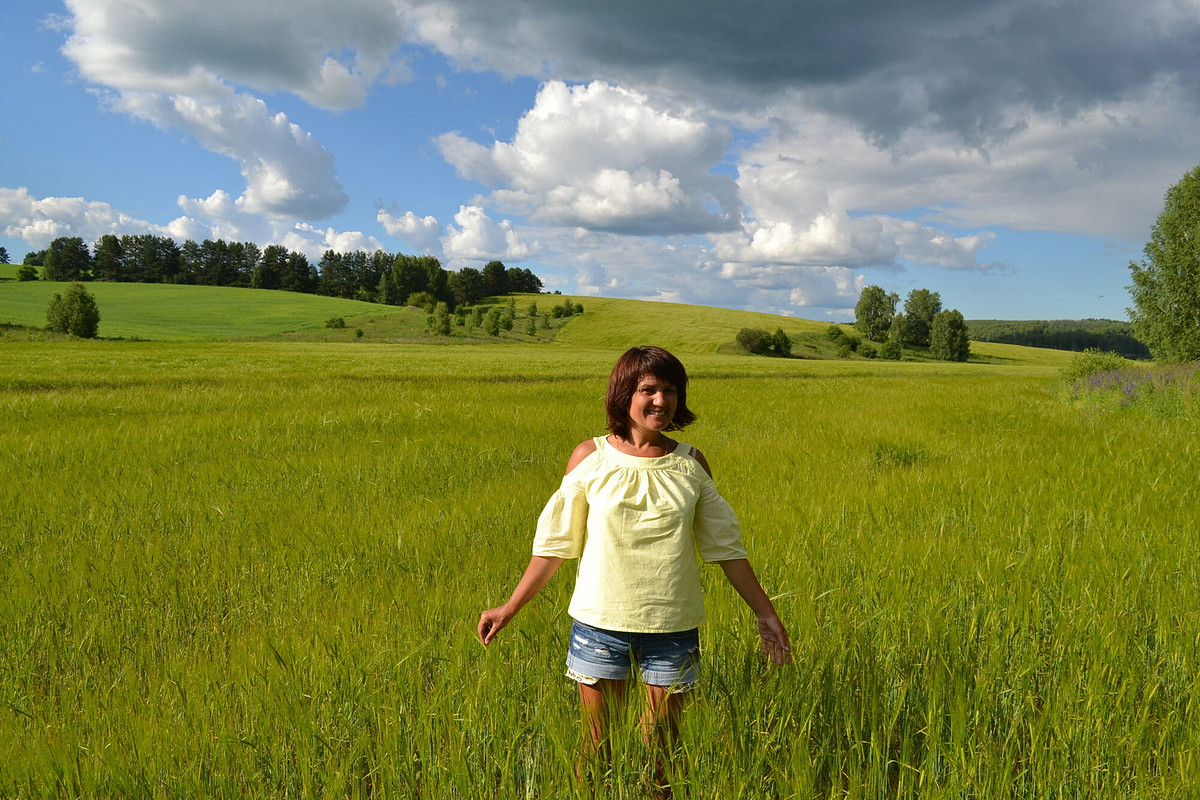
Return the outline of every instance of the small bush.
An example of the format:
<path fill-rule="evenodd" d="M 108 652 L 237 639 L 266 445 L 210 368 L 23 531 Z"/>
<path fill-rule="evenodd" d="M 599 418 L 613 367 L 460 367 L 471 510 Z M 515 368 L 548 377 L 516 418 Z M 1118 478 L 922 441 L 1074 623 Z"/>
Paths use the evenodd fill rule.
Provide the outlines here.
<path fill-rule="evenodd" d="M 857 351 L 860 356 L 871 359 L 876 358 L 878 353 L 877 348 L 869 342 L 863 342 L 858 347 Z"/>
<path fill-rule="evenodd" d="M 95 299 L 81 282 L 72 282 L 63 294 L 55 293 L 47 310 L 48 327 L 54 331 L 82 338 L 96 338 L 100 316 Z"/>
<path fill-rule="evenodd" d="M 781 328 L 778 328 L 772 338 L 772 343 L 771 348 L 774 355 L 781 357 L 790 357 L 792 353 L 791 346 L 792 348 L 791 340 Z"/>
<path fill-rule="evenodd" d="M 826 330 L 826 338 L 832 342 L 837 343 L 847 338 L 844 330 L 839 326 L 835 324 L 831 324 Z"/>
<path fill-rule="evenodd" d="M 38 280 L 39 268 L 35 266 L 26 264 L 19 267 L 17 273 L 17 278 L 19 282 L 32 281 Z"/>
<path fill-rule="evenodd" d="M 773 337 L 766 330 L 749 328 L 742 328 L 735 337 L 738 345 L 751 354 L 762 355 L 770 353 L 773 342 Z"/>
<path fill-rule="evenodd" d="M 488 335 L 493 336 L 499 336 L 501 328 L 501 311 L 497 308 L 490 308 L 486 315 L 483 326 Z"/>
<path fill-rule="evenodd" d="M 1071 384 L 1075 384 L 1095 373 L 1119 371 L 1128 365 L 1128 361 L 1116 353 L 1103 351 L 1094 348 L 1090 348 L 1073 356 L 1069 363 L 1059 371 L 1064 380 Z"/>
<path fill-rule="evenodd" d="M 443 336 L 450 335 L 452 327 L 451 317 L 446 302 L 438 302 L 433 313 L 428 316 L 428 330 L 432 333 Z"/>
<path fill-rule="evenodd" d="M 436 298 L 430 292 L 413 292 L 408 298 L 406 302 L 407 306 L 420 308 L 424 310 L 428 313 L 433 313 L 437 302 Z"/>
<path fill-rule="evenodd" d="M 882 345 L 879 350 L 879 356 L 884 359 L 891 360 L 901 360 L 903 356 L 903 348 L 899 341 L 894 339 L 890 339 Z"/>
<path fill-rule="evenodd" d="M 326 320 L 324 326 L 328 329 L 342 329 L 346 328 L 346 323 L 343 317 L 337 316 L 339 317 L 332 317 Z"/>

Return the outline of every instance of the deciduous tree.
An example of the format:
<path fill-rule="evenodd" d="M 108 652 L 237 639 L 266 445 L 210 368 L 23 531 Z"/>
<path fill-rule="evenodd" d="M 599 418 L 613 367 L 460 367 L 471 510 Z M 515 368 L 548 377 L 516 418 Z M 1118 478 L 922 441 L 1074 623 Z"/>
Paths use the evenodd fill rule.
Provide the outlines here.
<path fill-rule="evenodd" d="M 1163 209 L 1156 221 L 1144 250 L 1144 258 L 1140 263 L 1130 262 L 1133 284 L 1129 287 L 1134 305 L 1129 312 L 1137 337 L 1147 345 L 1156 360 L 1171 362 L 1194 361 L 1200 359 L 1200 165 L 1189 172 L 1167 192 Z"/>
<path fill-rule="evenodd" d="M 966 361 L 970 355 L 969 331 L 962 315 L 957 309 L 939 312 L 933 319 L 930 335 L 930 354 L 936 358 L 948 361 Z"/>
<path fill-rule="evenodd" d="M 926 289 L 915 289 L 910 291 L 904 303 L 904 313 L 905 321 L 901 345 L 906 343 L 919 346 L 929 346 L 933 318 L 943 309 L 940 294 Z"/>
<path fill-rule="evenodd" d="M 885 292 L 883 288 L 876 285 L 870 285 L 863 289 L 855 309 L 855 325 L 869 340 L 879 341 L 884 339 L 893 318 L 899 298 L 897 294 Z"/>

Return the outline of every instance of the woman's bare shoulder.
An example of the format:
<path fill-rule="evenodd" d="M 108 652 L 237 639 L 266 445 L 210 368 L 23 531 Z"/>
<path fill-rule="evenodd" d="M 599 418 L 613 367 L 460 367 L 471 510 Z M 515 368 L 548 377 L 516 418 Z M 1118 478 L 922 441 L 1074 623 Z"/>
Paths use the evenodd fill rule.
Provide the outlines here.
<path fill-rule="evenodd" d="M 692 447 L 690 453 L 691 456 L 699 463 L 711 479 L 712 476 L 712 470 L 704 454 L 697 447 Z"/>
<path fill-rule="evenodd" d="M 576 446 L 571 455 L 567 463 L 566 472 L 568 474 L 572 471 L 588 456 L 597 450 L 597 446 L 594 439 L 588 439 Z"/>

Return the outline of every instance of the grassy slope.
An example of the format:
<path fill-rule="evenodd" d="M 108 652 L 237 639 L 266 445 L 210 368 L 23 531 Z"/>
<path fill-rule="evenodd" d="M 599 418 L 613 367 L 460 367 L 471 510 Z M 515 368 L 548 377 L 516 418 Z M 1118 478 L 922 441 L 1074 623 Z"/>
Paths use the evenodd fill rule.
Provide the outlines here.
<path fill-rule="evenodd" d="M 303 294 L 217 287 L 140 284 L 94 283 L 88 285 L 101 310 L 101 337 L 173 341 L 261 338 L 348 341 L 356 338 L 356 329 L 365 328 L 367 341 L 416 342 L 427 340 L 424 311 Z M 833 352 L 823 336 L 830 323 L 739 310 L 631 300 L 527 294 L 516 299 L 522 314 L 529 301 L 537 301 L 543 313 L 566 298 L 584 305 L 585 314 L 567 319 L 555 339 L 559 346 L 620 350 L 634 345 L 655 344 L 683 354 L 715 354 L 728 351 L 741 328 L 782 329 L 793 339 L 793 354 L 806 358 L 830 358 Z M 25 282 L 0 282 L 0 321 L 35 327 L 45 325 L 45 310 L 53 293 L 63 291 L 65 283 Z M 1068 362 L 1070 353 L 1004 344 L 975 342 L 971 347 L 974 358 L 994 363 L 1058 367 Z M 335 331 L 324 329 L 325 320 L 335 315 L 347 319 L 347 329 Z"/>
<path fill-rule="evenodd" d="M 326 319 L 337 315 L 349 320 L 361 316 L 403 312 L 403 310 L 349 300 L 284 292 L 214 287 L 148 284 L 90 283 L 87 288 L 95 297 L 101 313 L 100 336 L 107 338 L 132 338 L 173 341 L 255 337 L 288 332 L 322 329 Z M 21 283 L 0 282 L 0 321 L 30 326 L 45 326 L 45 312 L 52 296 L 64 290 L 67 284 L 37 281 Z"/>
<path fill-rule="evenodd" d="M 584 297 L 571 297 L 584 305 L 585 313 L 571 320 L 557 335 L 556 342 L 573 346 L 619 349 L 646 344 L 655 344 L 679 353 L 718 353 L 734 341 L 738 331 L 744 328 L 759 328 L 772 332 L 781 327 L 793 340 L 793 353 L 800 356 L 822 357 L 818 349 L 808 343 L 824 344 L 824 334 L 830 323 L 737 310 L 666 303 Z M 1072 357 L 1068 352 L 994 343 L 972 342 L 972 355 L 992 362 L 1057 367 L 1065 364 Z"/>
<path fill-rule="evenodd" d="M 652 343 L 680 353 L 712 353 L 733 341 L 741 328 L 760 328 L 773 332 L 780 327 L 790 336 L 803 333 L 816 333 L 828 327 L 828 323 L 736 310 L 677 304 L 583 297 L 572 297 L 584 305 L 585 315 L 572 321 L 557 336 L 556 341 L 579 346 L 615 348 Z"/>

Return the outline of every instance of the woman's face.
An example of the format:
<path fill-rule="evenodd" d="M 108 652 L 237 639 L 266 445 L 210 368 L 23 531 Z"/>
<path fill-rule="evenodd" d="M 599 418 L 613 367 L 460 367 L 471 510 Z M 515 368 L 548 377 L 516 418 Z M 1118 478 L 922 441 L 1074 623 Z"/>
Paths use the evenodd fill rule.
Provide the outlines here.
<path fill-rule="evenodd" d="M 672 384 L 655 376 L 643 375 L 638 381 L 631 403 L 629 414 L 631 428 L 652 432 L 662 432 L 670 425 L 676 410 L 678 399 L 677 388 Z"/>

